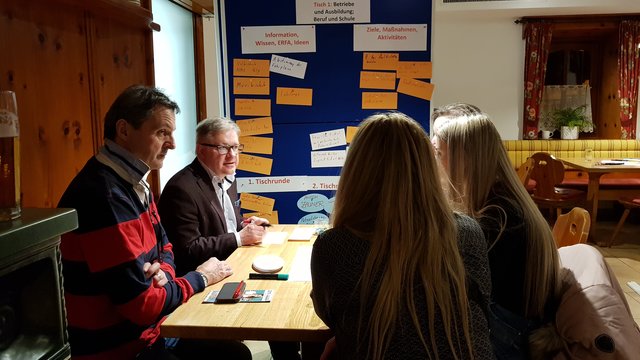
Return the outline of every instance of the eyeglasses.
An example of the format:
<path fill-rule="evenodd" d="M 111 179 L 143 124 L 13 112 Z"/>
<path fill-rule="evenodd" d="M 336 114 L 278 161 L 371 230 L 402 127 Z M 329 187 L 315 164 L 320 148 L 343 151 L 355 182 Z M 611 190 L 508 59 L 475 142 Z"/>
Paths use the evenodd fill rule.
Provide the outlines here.
<path fill-rule="evenodd" d="M 242 144 L 230 146 L 228 145 L 219 145 L 204 143 L 200 143 L 198 144 L 204 146 L 208 147 L 213 148 L 221 155 L 226 155 L 230 150 L 233 154 L 237 154 L 243 151 L 244 145 Z"/>

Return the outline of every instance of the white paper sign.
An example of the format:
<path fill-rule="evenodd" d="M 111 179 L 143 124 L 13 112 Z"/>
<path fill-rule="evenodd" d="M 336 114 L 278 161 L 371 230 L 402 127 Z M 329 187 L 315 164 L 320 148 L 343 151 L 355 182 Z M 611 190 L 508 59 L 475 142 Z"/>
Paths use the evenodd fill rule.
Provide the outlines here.
<path fill-rule="evenodd" d="M 279 53 L 304 53 L 316 51 L 316 45 L 315 26 L 311 25 L 307 26 L 301 25 L 299 26 L 271 26 L 249 27 L 242 27 L 241 32 L 242 54 Z"/>
<path fill-rule="evenodd" d="M 306 191 L 306 176 L 283 176 L 281 177 L 250 177 L 236 178 L 237 182 L 237 188 L 239 193 L 258 193 L 281 192 L 287 192 Z"/>
<path fill-rule="evenodd" d="M 346 150 L 337 150 L 333 151 L 311 151 L 311 168 L 337 167 L 342 167 L 346 158 Z"/>
<path fill-rule="evenodd" d="M 310 134 L 311 148 L 312 150 L 316 150 L 334 147 L 337 146 L 346 145 L 346 138 L 344 128 L 334 130 L 315 133 Z"/>
<path fill-rule="evenodd" d="M 363 25 L 354 25 L 354 51 L 427 51 L 427 24 L 365 24 Z"/>
<path fill-rule="evenodd" d="M 315 24 L 338 23 L 370 23 L 370 0 L 325 1 L 311 0 L 296 0 L 296 20 L 297 24 Z"/>
<path fill-rule="evenodd" d="M 306 184 L 307 186 L 306 190 L 310 191 L 315 190 L 337 190 L 339 180 L 339 176 L 308 176 L 306 180 Z"/>
<path fill-rule="evenodd" d="M 289 58 L 276 55 L 272 55 L 270 66 L 270 72 L 278 73 L 284 75 L 295 77 L 300 79 L 304 79 L 306 70 L 307 64 L 306 62 Z"/>

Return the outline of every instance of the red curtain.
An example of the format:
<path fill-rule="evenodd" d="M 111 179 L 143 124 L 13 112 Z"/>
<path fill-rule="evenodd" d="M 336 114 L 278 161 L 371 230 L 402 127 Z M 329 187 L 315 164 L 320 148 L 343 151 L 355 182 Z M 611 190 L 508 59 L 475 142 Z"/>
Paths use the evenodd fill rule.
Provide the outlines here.
<path fill-rule="evenodd" d="M 621 138 L 626 139 L 636 139 L 636 122 L 638 91 L 638 82 L 640 78 L 640 22 L 625 20 L 620 23 L 619 34 L 620 47 L 618 63 L 619 73 L 618 79 L 619 85 L 618 93 L 620 104 Z"/>
<path fill-rule="evenodd" d="M 539 110 L 543 92 L 546 66 L 552 35 L 551 24 L 545 23 L 525 23 L 523 30 L 523 39 L 525 39 L 525 63 L 524 86 L 524 104 L 523 127 L 523 139 L 536 139 L 538 135 Z"/>

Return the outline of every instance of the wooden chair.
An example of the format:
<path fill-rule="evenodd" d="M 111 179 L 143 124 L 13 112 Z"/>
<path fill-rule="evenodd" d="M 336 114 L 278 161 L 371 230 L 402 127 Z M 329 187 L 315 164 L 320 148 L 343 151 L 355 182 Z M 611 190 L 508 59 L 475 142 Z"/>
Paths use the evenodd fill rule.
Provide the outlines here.
<path fill-rule="evenodd" d="M 529 181 L 531 177 L 531 173 L 533 169 L 535 163 L 535 159 L 529 157 L 526 161 L 521 164 L 517 171 L 518 176 L 522 184 L 529 190 Z"/>
<path fill-rule="evenodd" d="M 553 235 L 558 248 L 581 243 L 586 243 L 589 234 L 590 224 L 590 215 L 588 211 L 580 207 L 574 207 L 570 212 L 558 216 L 553 228 Z"/>
<path fill-rule="evenodd" d="M 581 190 L 556 187 L 563 182 L 564 174 L 564 164 L 549 153 L 543 152 L 537 152 L 530 157 L 535 160 L 530 176 L 536 183 L 532 196 L 533 200 L 542 208 L 549 208 L 551 217 L 553 217 L 553 209 L 556 209 L 556 217 L 562 214 L 562 208 L 571 207 L 586 199 L 586 193 Z"/>
<path fill-rule="evenodd" d="M 611 237 L 606 246 L 611 247 L 614 243 L 615 238 L 618 234 L 627 218 L 631 210 L 635 208 L 640 208 L 640 197 L 636 198 L 624 197 L 618 200 L 625 208 L 625 209 Z"/>

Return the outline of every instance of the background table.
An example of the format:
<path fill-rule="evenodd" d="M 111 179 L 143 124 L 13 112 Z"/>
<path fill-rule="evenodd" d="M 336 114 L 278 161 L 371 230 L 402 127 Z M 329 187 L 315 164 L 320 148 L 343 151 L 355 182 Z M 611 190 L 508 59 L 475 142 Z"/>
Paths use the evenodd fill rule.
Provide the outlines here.
<path fill-rule="evenodd" d="M 584 158 L 561 158 L 560 160 L 567 166 L 587 172 L 589 178 L 587 190 L 587 200 L 592 202 L 590 213 L 591 215 L 591 227 L 590 234 L 595 234 L 598 206 L 600 186 L 600 179 L 604 174 L 613 173 L 640 173 L 640 163 L 629 165 L 602 165 L 600 161 L 608 159 L 594 159 L 589 161 Z"/>
<path fill-rule="evenodd" d="M 253 271 L 250 265 L 258 255 L 270 254 L 282 257 L 285 263 L 281 273 L 289 273 L 299 248 L 312 246 L 315 237 L 310 241 L 286 241 L 282 244 L 261 245 L 237 248 L 227 260 L 235 273 L 221 282 L 208 287 L 175 310 L 161 325 L 161 334 L 166 337 L 210 339 L 261 340 L 324 342 L 332 336 L 331 331 L 315 313 L 310 295 L 312 286 L 310 281 L 298 282 L 274 280 L 248 280 L 248 274 Z M 202 303 L 211 290 L 219 290 L 225 282 L 246 280 L 246 290 L 273 289 L 275 293 L 271 303 L 247 303 L 225 304 Z M 297 227 L 318 227 L 314 225 L 273 225 L 268 231 L 285 231 L 290 233 Z"/>

